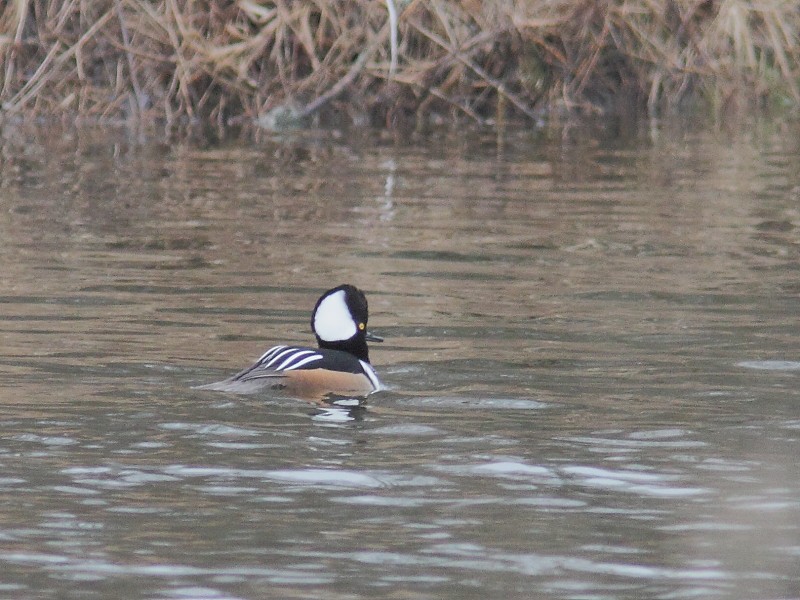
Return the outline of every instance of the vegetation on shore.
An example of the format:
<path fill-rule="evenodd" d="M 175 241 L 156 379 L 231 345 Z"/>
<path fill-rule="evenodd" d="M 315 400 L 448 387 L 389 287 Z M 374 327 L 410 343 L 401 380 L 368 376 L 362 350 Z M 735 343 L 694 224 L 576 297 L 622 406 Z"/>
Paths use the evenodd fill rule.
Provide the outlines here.
<path fill-rule="evenodd" d="M 173 123 L 196 120 L 222 124 L 256 122 L 273 125 L 317 114 L 344 115 L 348 120 L 390 125 L 421 119 L 464 118 L 482 123 L 507 115 L 539 119 L 554 112 L 575 111 L 602 112 L 634 108 L 657 114 L 705 107 L 718 114 L 734 109 L 796 107 L 800 101 L 800 4 L 791 0 L 439 0 L 11 0 L 0 9 L 0 103 L 3 115 L 78 116 L 101 121 L 132 120 Z"/>

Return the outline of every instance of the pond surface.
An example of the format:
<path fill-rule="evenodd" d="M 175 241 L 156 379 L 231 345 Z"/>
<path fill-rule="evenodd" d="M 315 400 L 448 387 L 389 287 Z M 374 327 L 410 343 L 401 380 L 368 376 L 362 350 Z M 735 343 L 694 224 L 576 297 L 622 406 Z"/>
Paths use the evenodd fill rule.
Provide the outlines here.
<path fill-rule="evenodd" d="M 404 141 L 379 133 L 309 134 L 209 144 L 143 142 L 119 132 L 75 131 L 57 133 L 4 131 L 0 169 L 0 598 L 592 598 L 786 598 L 800 596 L 800 136 L 792 127 L 739 134 L 657 129 L 624 135 L 609 128 L 487 134 L 445 132 Z M 309 314 L 320 291 L 350 281 L 368 292 L 371 329 L 387 338 L 370 350 L 373 363 L 387 387 L 358 409 L 327 408 L 276 395 L 236 396 L 191 389 L 230 375 L 277 342 L 310 344 Z"/>

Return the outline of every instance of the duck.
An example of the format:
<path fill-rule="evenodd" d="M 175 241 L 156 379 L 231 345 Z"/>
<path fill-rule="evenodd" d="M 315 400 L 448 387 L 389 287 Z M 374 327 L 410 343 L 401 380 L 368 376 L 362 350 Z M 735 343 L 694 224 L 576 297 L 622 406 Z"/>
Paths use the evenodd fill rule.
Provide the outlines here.
<path fill-rule="evenodd" d="M 256 393 L 265 389 L 280 390 L 287 394 L 307 399 L 319 400 L 332 397 L 365 397 L 384 388 L 370 362 L 367 342 L 383 342 L 382 338 L 367 331 L 368 305 L 365 293 L 352 284 L 342 284 L 323 293 L 316 302 L 311 315 L 311 328 L 317 340 L 317 348 L 284 344 L 269 347 L 252 365 L 224 380 L 201 386 L 197 389 L 239 393 Z"/>

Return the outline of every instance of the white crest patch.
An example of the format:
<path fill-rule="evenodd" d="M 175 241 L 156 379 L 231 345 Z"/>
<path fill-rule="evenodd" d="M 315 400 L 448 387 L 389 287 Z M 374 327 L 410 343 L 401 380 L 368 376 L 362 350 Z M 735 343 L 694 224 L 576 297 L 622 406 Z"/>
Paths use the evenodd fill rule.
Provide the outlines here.
<path fill-rule="evenodd" d="M 330 342 L 349 340 L 357 333 L 357 327 L 345 301 L 345 290 L 340 290 L 328 296 L 320 303 L 314 316 L 314 329 L 316 333 L 322 340 Z"/>

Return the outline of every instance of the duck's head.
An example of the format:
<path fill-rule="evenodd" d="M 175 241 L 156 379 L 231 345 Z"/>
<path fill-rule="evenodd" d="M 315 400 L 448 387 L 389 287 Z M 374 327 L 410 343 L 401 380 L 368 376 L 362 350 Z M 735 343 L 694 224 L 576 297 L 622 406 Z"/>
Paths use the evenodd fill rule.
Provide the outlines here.
<path fill-rule="evenodd" d="M 349 352 L 365 362 L 369 362 L 367 341 L 384 341 L 379 337 L 371 334 L 367 331 L 368 309 L 367 300 L 363 292 L 354 286 L 347 284 L 343 284 L 327 291 L 319 298 L 312 313 L 311 326 L 316 336 L 319 347 Z"/>

